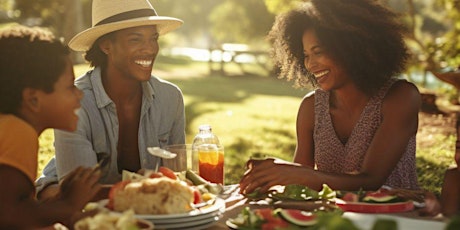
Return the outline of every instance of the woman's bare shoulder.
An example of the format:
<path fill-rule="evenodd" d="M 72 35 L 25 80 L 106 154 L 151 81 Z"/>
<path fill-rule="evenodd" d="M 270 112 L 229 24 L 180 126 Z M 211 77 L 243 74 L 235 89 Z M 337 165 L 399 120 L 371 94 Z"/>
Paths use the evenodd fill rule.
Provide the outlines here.
<path fill-rule="evenodd" d="M 298 118 L 308 116 L 312 116 L 314 113 L 314 109 L 315 101 L 314 92 L 311 92 L 306 95 L 303 98 L 300 104 L 298 111 Z"/>
<path fill-rule="evenodd" d="M 397 81 L 393 84 L 388 93 L 388 96 L 412 95 L 417 96 L 417 95 L 420 96 L 420 93 L 417 87 L 414 83 L 404 80 L 400 80 L 398 81 Z"/>
<path fill-rule="evenodd" d="M 310 92 L 304 96 L 301 103 L 301 107 L 310 107 L 310 108 L 314 105 L 315 99 L 315 91 L 312 91 Z"/>
<path fill-rule="evenodd" d="M 406 105 L 415 106 L 420 106 L 421 102 L 421 96 L 419 91 L 416 85 L 410 82 L 403 80 L 395 82 L 389 90 L 384 100 L 384 104 L 396 106 L 402 106 Z"/>

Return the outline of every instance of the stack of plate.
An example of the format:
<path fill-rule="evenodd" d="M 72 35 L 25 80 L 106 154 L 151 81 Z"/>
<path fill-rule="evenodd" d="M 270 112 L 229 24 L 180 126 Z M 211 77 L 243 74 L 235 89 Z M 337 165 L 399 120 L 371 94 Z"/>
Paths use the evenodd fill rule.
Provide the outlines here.
<path fill-rule="evenodd" d="M 138 218 L 150 221 L 154 224 L 154 229 L 182 229 L 195 230 L 206 228 L 213 225 L 217 221 L 221 218 L 222 215 L 225 211 L 225 201 L 220 198 L 216 198 L 214 204 L 193 210 L 191 212 L 179 214 L 161 215 L 134 215 Z"/>
<path fill-rule="evenodd" d="M 225 211 L 225 201 L 220 198 L 216 198 L 215 202 L 211 205 L 209 205 L 199 208 L 197 208 L 187 213 L 176 214 L 162 215 L 135 215 L 136 218 L 146 220 L 152 222 L 154 225 L 154 229 L 178 229 L 197 230 L 206 228 L 213 225 L 217 221 L 221 218 L 222 215 Z M 107 204 L 108 200 L 99 201 L 99 205 L 104 208 Z"/>

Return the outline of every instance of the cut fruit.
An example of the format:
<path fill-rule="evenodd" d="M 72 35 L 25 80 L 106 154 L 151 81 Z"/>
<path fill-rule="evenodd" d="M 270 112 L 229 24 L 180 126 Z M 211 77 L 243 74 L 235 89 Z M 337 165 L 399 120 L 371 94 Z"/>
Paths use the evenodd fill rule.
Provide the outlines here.
<path fill-rule="evenodd" d="M 382 192 L 370 192 L 372 193 L 367 193 L 365 197 L 363 199 L 364 202 L 379 203 L 386 203 L 395 201 L 399 199 L 398 197 L 393 195 L 389 195 L 388 193 Z"/>
<path fill-rule="evenodd" d="M 289 222 L 296 225 L 301 226 L 311 226 L 316 224 L 317 222 L 317 216 L 311 212 L 301 211 L 302 210 L 288 209 L 277 209 L 276 212 L 282 217 Z"/>
<path fill-rule="evenodd" d="M 335 204 L 340 207 L 343 211 L 347 212 L 372 213 L 393 213 L 410 211 L 414 209 L 414 205 L 412 201 L 392 203 L 378 203 L 356 202 L 347 202 L 338 199 Z"/>
<path fill-rule="evenodd" d="M 349 202 L 358 202 L 359 200 L 359 196 L 356 194 L 351 192 L 347 192 L 342 198 L 342 200 Z"/>

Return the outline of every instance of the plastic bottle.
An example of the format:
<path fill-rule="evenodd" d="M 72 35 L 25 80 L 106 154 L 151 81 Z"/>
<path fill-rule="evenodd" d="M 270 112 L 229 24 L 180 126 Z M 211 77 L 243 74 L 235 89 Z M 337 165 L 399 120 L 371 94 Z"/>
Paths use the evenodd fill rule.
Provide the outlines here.
<path fill-rule="evenodd" d="M 224 178 L 224 150 L 217 136 L 213 133 L 210 125 L 205 124 L 199 126 L 199 132 L 195 137 L 192 144 L 192 154 L 198 162 L 198 171 L 200 176 L 209 181 L 213 183 L 218 183 L 223 184 Z"/>

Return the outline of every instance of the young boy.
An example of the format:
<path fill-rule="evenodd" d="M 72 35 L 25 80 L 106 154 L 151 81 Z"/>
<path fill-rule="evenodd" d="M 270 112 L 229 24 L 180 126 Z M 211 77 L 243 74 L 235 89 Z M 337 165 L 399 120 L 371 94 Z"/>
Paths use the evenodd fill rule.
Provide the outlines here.
<path fill-rule="evenodd" d="M 76 129 L 78 118 L 75 112 L 80 106 L 80 101 L 82 94 L 74 85 L 74 75 L 68 48 L 46 30 L 21 26 L 14 26 L 0 31 L 0 179 L 2 184 L 0 188 L 0 229 L 34 229 L 51 225 L 55 223 L 63 223 L 69 226 L 81 212 L 82 208 L 95 194 L 99 189 L 98 181 L 100 176 L 100 171 L 96 168 L 78 168 L 67 175 L 61 184 L 59 195 L 51 199 L 41 202 L 36 201 L 34 182 L 37 176 L 38 137 L 46 128 L 53 128 L 71 131 Z"/>
<path fill-rule="evenodd" d="M 441 190 L 441 195 L 439 200 L 432 192 L 427 192 L 425 195 L 425 208 L 419 211 L 421 215 L 435 216 L 441 213 L 446 217 L 452 217 L 460 214 L 460 114 L 457 114 L 457 122 L 456 126 L 457 134 L 457 138 L 454 159 L 456 163 L 457 167 L 447 169 L 445 173 Z"/>
<path fill-rule="evenodd" d="M 460 214 L 460 114 L 457 114 L 457 125 L 456 123 L 457 135 L 456 148 L 455 152 L 454 159 L 457 165 L 457 167 L 446 170 L 442 187 L 441 196 L 441 210 L 444 216 L 450 217 L 456 215 Z"/>

